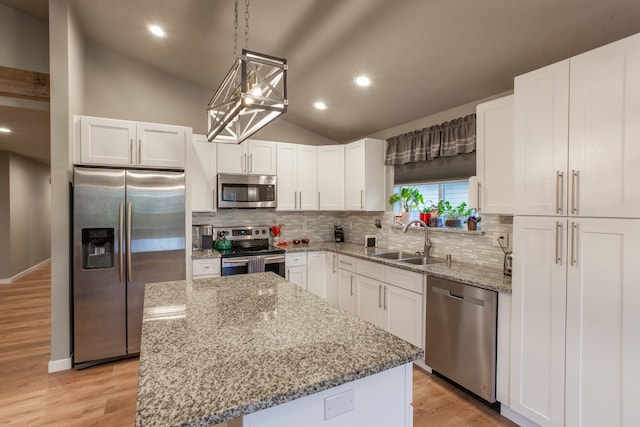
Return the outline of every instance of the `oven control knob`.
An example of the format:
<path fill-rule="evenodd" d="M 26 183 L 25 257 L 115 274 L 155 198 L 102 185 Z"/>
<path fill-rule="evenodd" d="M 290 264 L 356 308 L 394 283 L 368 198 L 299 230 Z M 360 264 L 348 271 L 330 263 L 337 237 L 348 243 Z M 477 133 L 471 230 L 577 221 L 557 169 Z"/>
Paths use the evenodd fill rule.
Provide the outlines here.
<path fill-rule="evenodd" d="M 262 232 L 262 234 L 266 234 L 266 230 L 263 229 Z"/>
<path fill-rule="evenodd" d="M 256 235 L 259 234 L 259 230 L 255 230 L 255 233 Z"/>

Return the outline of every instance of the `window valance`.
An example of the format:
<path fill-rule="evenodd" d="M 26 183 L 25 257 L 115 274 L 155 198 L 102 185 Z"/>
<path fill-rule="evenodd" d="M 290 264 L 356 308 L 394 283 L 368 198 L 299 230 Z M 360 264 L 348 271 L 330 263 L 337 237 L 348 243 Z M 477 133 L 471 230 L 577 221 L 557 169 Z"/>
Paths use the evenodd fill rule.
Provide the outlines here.
<path fill-rule="evenodd" d="M 455 119 L 441 124 L 428 127 L 418 131 L 413 131 L 387 139 L 387 147 L 385 159 L 385 165 L 400 165 L 408 163 L 430 160 L 440 157 L 452 156 L 460 154 L 475 152 L 476 140 L 476 115 L 472 114 L 467 116 Z"/>

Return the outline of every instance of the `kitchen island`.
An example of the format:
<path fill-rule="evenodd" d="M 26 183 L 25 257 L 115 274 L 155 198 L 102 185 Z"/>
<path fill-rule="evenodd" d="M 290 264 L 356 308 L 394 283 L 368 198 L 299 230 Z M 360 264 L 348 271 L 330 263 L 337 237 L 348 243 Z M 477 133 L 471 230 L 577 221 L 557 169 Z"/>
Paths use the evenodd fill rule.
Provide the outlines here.
<path fill-rule="evenodd" d="M 242 418 L 244 427 L 301 425 L 310 426 L 360 426 L 383 425 L 412 426 L 411 398 L 412 394 L 412 361 L 423 358 L 422 350 L 352 315 L 271 273 L 259 273 L 218 278 L 148 284 L 145 289 L 144 313 L 136 421 L 137 426 L 169 425 L 204 426 Z"/>

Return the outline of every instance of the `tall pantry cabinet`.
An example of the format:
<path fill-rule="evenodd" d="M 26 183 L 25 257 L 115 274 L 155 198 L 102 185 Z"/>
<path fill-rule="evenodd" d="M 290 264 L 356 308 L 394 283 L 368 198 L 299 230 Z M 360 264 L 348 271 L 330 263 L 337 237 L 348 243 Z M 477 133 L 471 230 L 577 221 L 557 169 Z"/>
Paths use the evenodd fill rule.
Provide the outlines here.
<path fill-rule="evenodd" d="M 640 389 L 636 386 L 640 371 L 640 264 L 637 260 L 640 249 L 640 191 L 636 190 L 640 175 L 640 35 L 636 35 L 518 77 L 515 81 L 515 136 L 514 159 L 515 206 L 510 409 L 543 426 L 563 426 L 640 425 Z"/>

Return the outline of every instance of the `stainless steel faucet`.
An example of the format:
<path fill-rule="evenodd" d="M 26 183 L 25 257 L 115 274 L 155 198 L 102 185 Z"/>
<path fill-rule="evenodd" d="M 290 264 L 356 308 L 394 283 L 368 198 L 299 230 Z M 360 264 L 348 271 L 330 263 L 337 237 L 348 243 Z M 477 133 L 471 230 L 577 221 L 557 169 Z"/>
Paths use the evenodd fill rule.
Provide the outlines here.
<path fill-rule="evenodd" d="M 403 227 L 402 232 L 406 234 L 411 224 L 415 223 L 419 223 L 424 229 L 425 233 L 424 242 L 424 246 L 422 255 L 426 258 L 430 258 L 430 251 L 432 247 L 432 244 L 428 236 L 428 227 L 426 223 L 421 220 L 412 220 Z"/>

